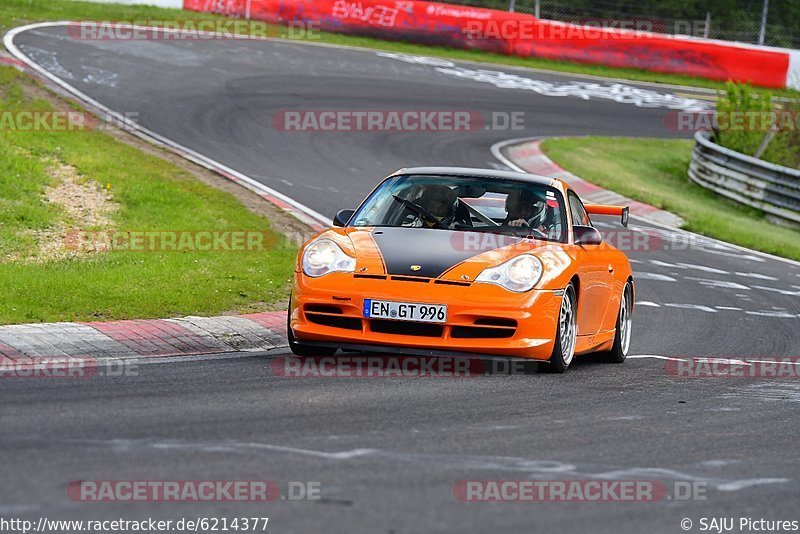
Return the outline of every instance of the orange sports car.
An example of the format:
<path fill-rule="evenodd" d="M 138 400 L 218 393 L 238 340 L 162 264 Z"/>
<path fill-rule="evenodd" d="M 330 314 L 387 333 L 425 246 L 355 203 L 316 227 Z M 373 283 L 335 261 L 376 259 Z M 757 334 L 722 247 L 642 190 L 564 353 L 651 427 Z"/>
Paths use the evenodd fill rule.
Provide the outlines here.
<path fill-rule="evenodd" d="M 555 372 L 564 372 L 576 355 L 602 351 L 610 362 L 623 362 L 629 350 L 635 286 L 628 257 L 605 241 L 590 220 L 589 214 L 618 215 L 627 226 L 628 207 L 585 205 L 564 181 L 521 173 L 464 168 L 430 167 L 401 169 L 381 182 L 356 210 L 342 210 L 333 218 L 334 227 L 317 234 L 299 250 L 288 316 L 288 334 L 291 351 L 300 356 L 327 356 L 339 349 L 433 355 L 459 353 L 520 357 L 549 362 L 545 368 Z"/>

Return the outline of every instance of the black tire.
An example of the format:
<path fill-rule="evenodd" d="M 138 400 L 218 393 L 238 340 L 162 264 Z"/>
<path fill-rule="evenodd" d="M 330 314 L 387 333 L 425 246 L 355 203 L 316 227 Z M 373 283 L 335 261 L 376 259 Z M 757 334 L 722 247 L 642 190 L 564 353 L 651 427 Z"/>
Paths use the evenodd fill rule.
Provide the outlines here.
<path fill-rule="evenodd" d="M 547 363 L 539 368 L 542 372 L 563 374 L 574 359 L 574 355 L 577 333 L 577 299 L 574 287 L 571 282 L 565 289 L 559 314 L 553 351 Z"/>
<path fill-rule="evenodd" d="M 296 340 L 290 325 L 290 310 L 287 314 L 287 338 L 290 350 L 295 355 L 305 357 L 324 357 L 334 355 L 338 349 L 335 347 L 323 347 L 303 344 L 303 343 Z"/>
<path fill-rule="evenodd" d="M 612 348 L 606 352 L 600 353 L 602 361 L 609 363 L 623 363 L 627 356 L 630 344 L 632 320 L 633 296 L 633 290 L 631 282 L 627 281 L 623 289 L 615 330 L 615 336 Z"/>

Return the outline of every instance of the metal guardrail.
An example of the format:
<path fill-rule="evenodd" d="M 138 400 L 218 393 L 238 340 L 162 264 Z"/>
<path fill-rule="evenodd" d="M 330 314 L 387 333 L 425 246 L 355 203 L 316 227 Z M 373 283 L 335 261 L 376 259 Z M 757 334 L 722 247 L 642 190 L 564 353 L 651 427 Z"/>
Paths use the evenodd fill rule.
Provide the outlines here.
<path fill-rule="evenodd" d="M 720 146 L 710 141 L 708 132 L 698 131 L 695 135 L 696 144 L 694 148 L 688 173 L 691 180 L 704 187 L 733 200 L 763 210 L 773 221 L 796 227 L 800 226 L 800 170 L 776 165 Z"/>

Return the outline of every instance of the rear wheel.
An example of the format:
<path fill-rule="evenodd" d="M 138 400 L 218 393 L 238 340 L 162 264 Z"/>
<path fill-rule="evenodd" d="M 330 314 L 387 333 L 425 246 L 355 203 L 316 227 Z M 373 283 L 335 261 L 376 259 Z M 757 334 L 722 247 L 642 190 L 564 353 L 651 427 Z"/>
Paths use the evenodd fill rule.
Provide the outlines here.
<path fill-rule="evenodd" d="M 603 353 L 603 359 L 610 363 L 623 363 L 628 353 L 631 339 L 632 314 L 633 300 L 633 292 L 631 283 L 627 282 L 622 292 L 619 311 L 616 324 L 616 331 L 613 345 L 610 351 Z"/>
<path fill-rule="evenodd" d="M 334 347 L 322 347 L 311 345 L 307 345 L 295 339 L 290 323 L 291 311 L 287 312 L 287 336 L 289 347 L 292 353 L 298 356 L 309 357 L 319 356 L 321 357 L 334 355 L 338 349 Z"/>
<path fill-rule="evenodd" d="M 541 369 L 546 372 L 561 373 L 565 372 L 572 361 L 574 356 L 577 334 L 577 300 L 574 287 L 571 282 L 565 290 L 560 308 L 553 351 L 547 365 Z"/>

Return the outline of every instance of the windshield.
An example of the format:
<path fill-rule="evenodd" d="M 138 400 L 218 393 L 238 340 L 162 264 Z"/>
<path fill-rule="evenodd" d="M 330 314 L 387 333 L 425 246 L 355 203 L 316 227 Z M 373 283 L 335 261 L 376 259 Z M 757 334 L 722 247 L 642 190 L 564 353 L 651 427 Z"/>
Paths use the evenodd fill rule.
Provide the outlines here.
<path fill-rule="evenodd" d="M 399 175 L 386 180 L 370 196 L 352 218 L 352 226 L 379 226 L 418 227 L 451 230 L 476 231 L 519 235 L 555 241 L 564 242 L 566 237 L 565 215 L 563 198 L 560 192 L 554 188 L 529 182 L 449 176 L 421 175 Z"/>

